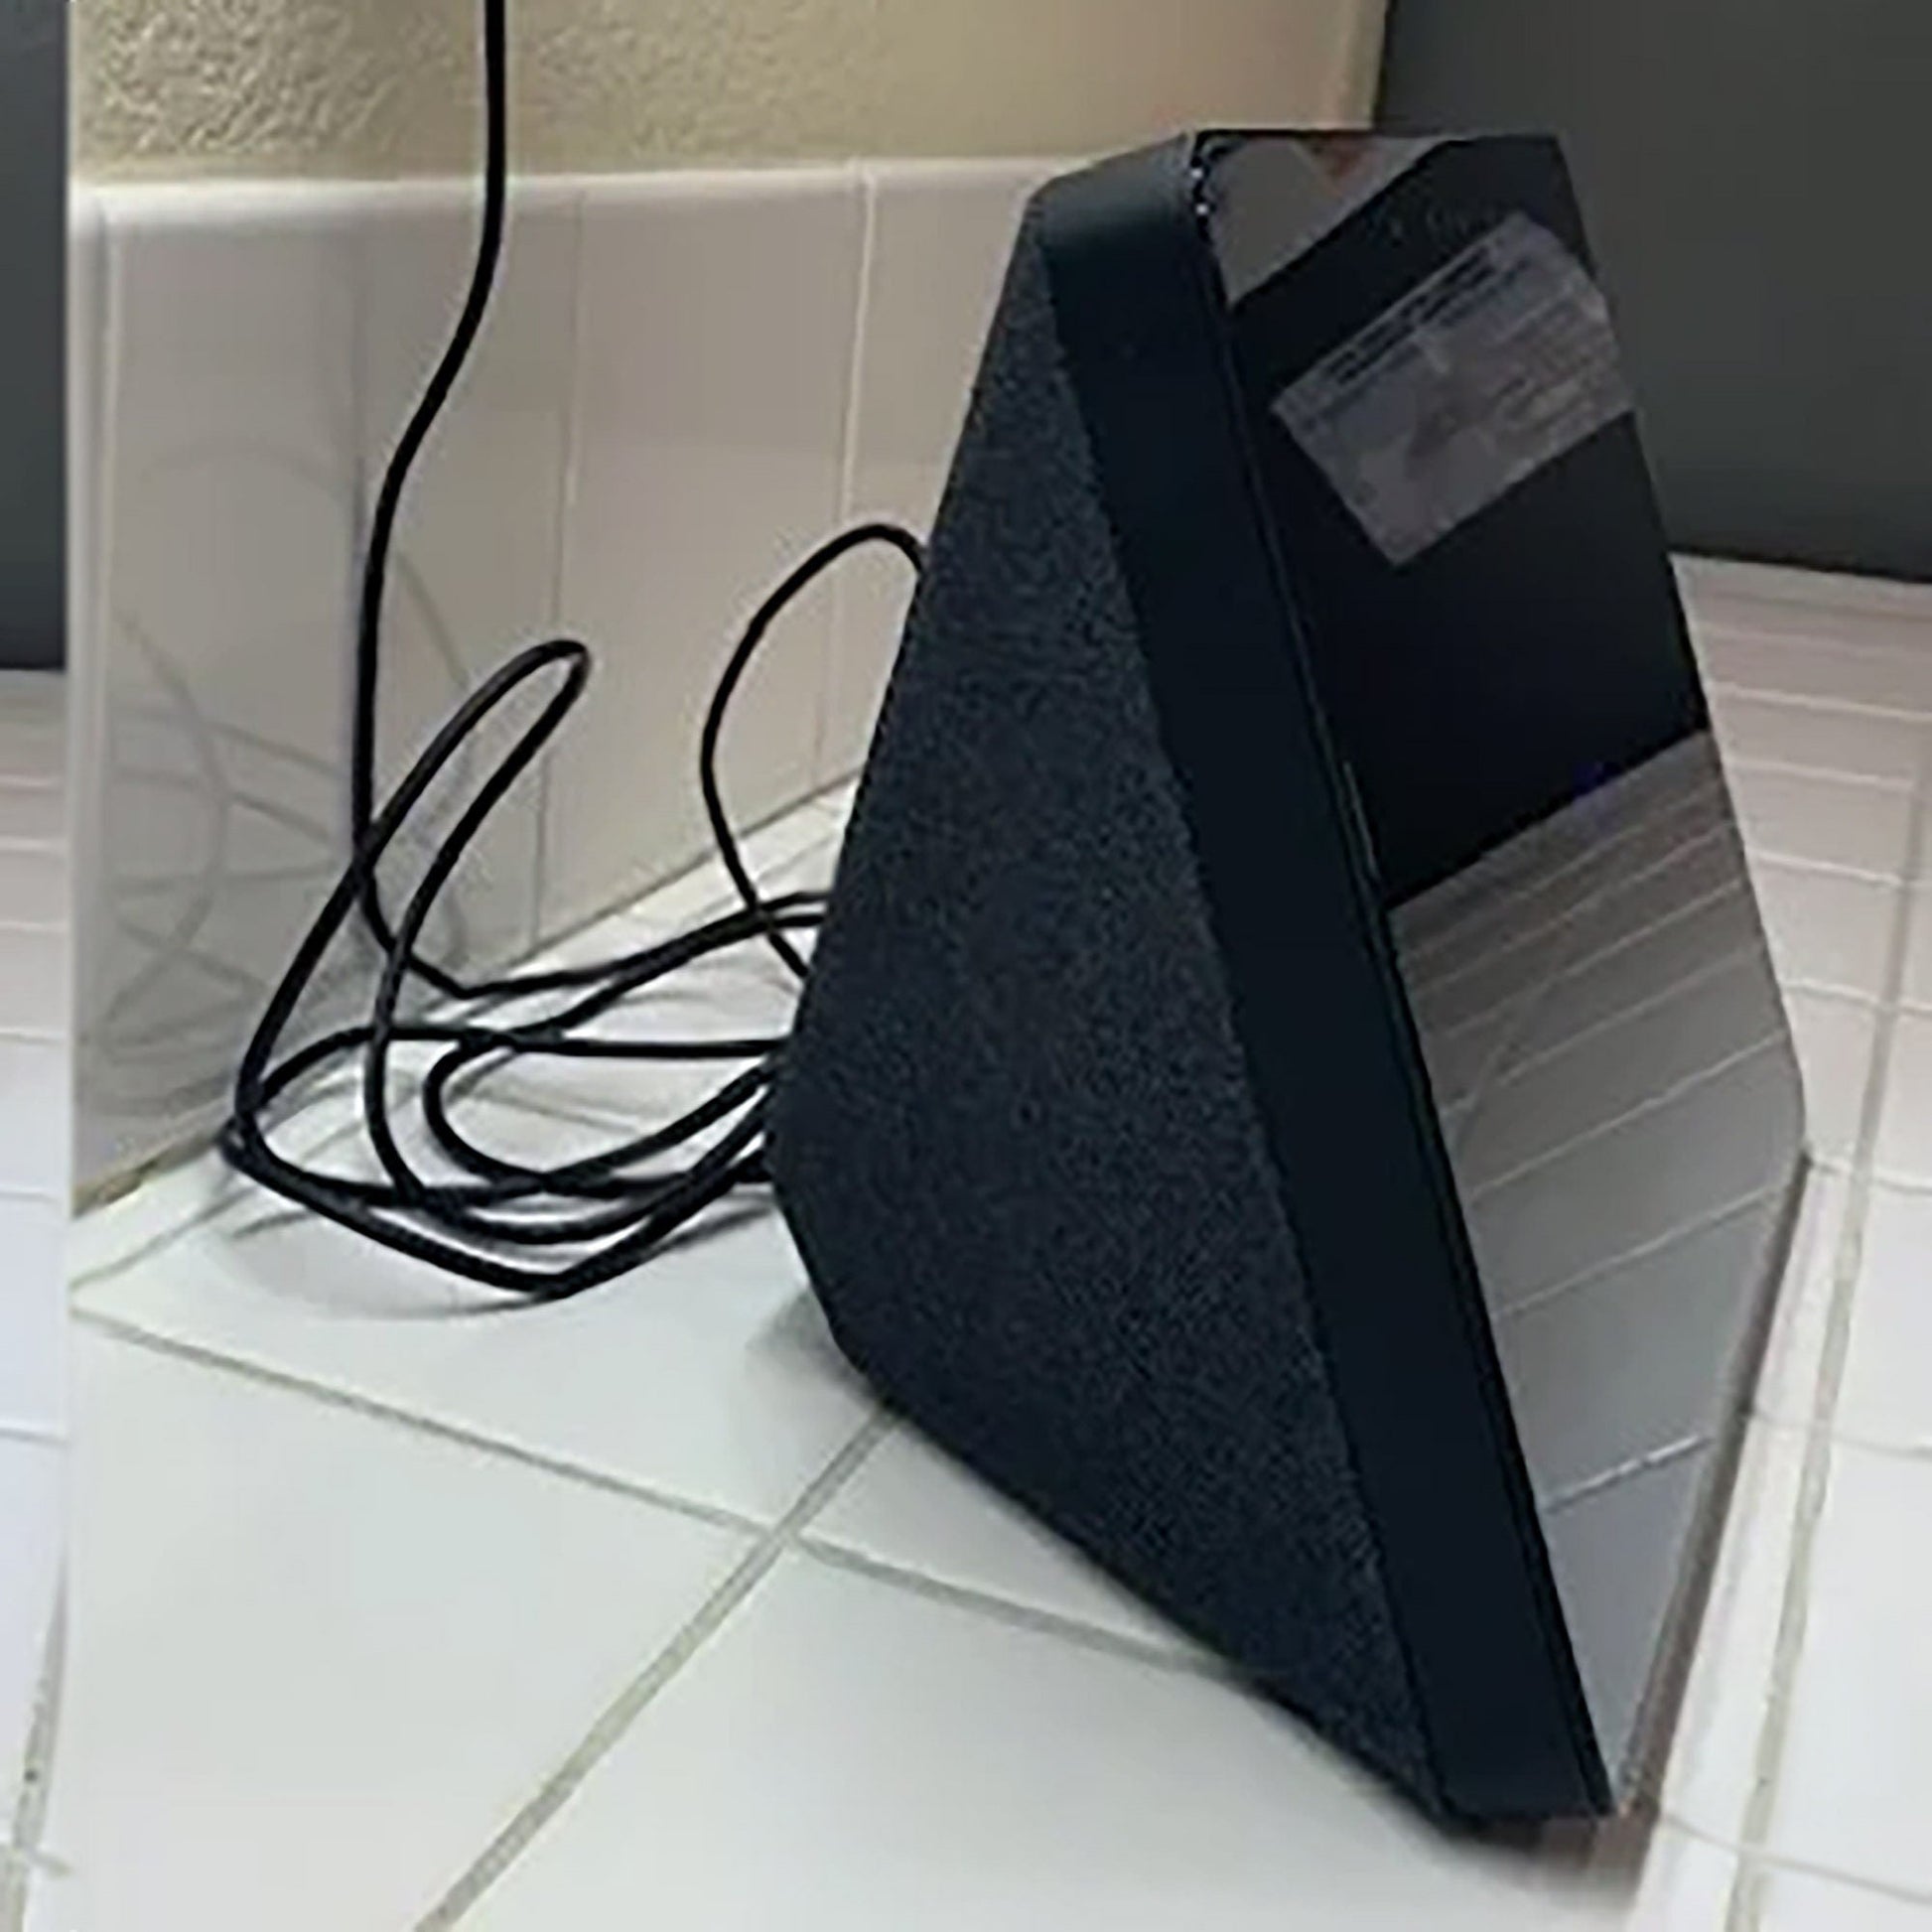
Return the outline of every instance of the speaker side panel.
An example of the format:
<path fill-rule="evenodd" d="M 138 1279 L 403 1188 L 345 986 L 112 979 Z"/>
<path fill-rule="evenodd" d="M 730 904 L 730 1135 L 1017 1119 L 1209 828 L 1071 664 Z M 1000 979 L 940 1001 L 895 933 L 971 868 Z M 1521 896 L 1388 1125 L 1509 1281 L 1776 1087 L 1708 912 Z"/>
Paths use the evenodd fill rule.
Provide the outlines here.
<path fill-rule="evenodd" d="M 1180 798 L 1163 747 L 1131 607 L 1061 348 L 1036 210 L 1024 229 L 846 845 L 833 901 L 772 1112 L 772 1165 L 779 1195 L 841 1345 L 899 1410 L 1311 1722 L 1435 1809 L 1449 1802 L 1426 1732 L 1240 1043 Z"/>

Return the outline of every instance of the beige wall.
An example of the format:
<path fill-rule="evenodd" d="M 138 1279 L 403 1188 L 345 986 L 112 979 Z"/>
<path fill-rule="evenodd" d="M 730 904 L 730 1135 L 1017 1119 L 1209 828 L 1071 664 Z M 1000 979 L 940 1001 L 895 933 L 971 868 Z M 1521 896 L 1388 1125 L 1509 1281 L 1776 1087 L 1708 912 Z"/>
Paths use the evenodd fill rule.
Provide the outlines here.
<path fill-rule="evenodd" d="M 1383 0 L 511 0 L 518 54 L 516 149 L 524 167 L 593 171 L 698 160 L 862 154 L 1050 154 L 1098 151 L 1186 124 L 1357 120 L 1367 111 L 1379 51 Z M 475 0 L 73 0 L 79 165 L 91 173 L 288 172 L 376 175 L 460 169 L 473 154 Z"/>

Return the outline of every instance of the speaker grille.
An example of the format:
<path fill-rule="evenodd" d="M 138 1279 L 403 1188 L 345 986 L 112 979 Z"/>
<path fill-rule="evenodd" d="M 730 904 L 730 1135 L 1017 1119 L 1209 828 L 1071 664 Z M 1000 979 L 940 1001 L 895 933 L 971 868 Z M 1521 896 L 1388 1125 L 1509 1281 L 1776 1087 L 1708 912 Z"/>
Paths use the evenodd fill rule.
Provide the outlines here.
<path fill-rule="evenodd" d="M 780 1197 L 841 1344 L 897 1407 L 1312 1722 L 1432 1804 L 1443 1796 L 1261 1128 L 1076 398 L 1062 358 L 1036 217 L 1024 228 L 859 800 L 773 1117 L 772 1158 Z"/>

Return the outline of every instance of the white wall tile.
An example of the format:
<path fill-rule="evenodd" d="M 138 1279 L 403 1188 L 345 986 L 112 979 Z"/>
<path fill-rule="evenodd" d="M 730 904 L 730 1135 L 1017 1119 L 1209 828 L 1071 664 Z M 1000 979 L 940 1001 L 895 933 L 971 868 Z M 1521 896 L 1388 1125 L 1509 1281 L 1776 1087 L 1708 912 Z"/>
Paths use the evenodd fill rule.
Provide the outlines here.
<path fill-rule="evenodd" d="M 1808 986 L 1875 1000 L 1884 993 L 1899 890 L 1888 883 L 1758 859 L 1750 869 L 1778 976 L 1786 986 Z"/>
<path fill-rule="evenodd" d="M 68 1273 L 70 1286 L 77 1286 L 135 1264 L 189 1226 L 257 1193 L 256 1184 L 234 1172 L 217 1150 L 209 1149 L 191 1159 L 167 1164 L 72 1218 L 68 1231 Z M 334 1086 L 269 1130 L 275 1149 L 290 1158 L 311 1159 L 342 1137 L 348 1122 L 349 1090 Z"/>
<path fill-rule="evenodd" d="M 209 187 L 102 191 L 108 289 L 103 410 L 92 439 L 76 438 L 76 494 L 84 497 L 89 459 L 100 470 L 99 510 L 76 527 L 76 760 L 95 775 L 76 820 L 82 1027 L 80 1174 L 98 1180 L 207 1130 L 223 1111 L 235 1060 L 273 982 L 340 869 L 345 847 L 350 650 L 365 518 L 380 473 L 459 306 L 475 241 L 472 191 L 454 184 L 404 188 Z M 405 497 L 387 611 L 381 776 L 387 782 L 469 683 L 555 624 L 574 333 L 577 194 L 544 186 L 517 198 L 497 296 L 478 351 Z M 432 926 L 425 950 L 457 966 L 498 962 L 526 950 L 534 934 L 541 779 L 533 773 L 500 814 Z M 354 1005 L 369 957 L 356 936 L 329 962 L 334 992 L 305 1021 Z M 491 760 L 497 730 L 466 768 Z"/>
<path fill-rule="evenodd" d="M 47 1846 L 84 1870 L 97 1931 L 202 1932 L 215 1926 L 323 1932 L 413 1925 L 725 1577 L 745 1547 L 735 1535 L 582 1485 L 96 1336 L 79 1341 L 81 1420 L 74 1477 L 75 1577 Z"/>
<path fill-rule="evenodd" d="M 69 869 L 64 841 L 59 846 L 0 842 L 0 928 L 19 924 L 40 925 L 67 924 L 69 897 Z"/>
<path fill-rule="evenodd" d="M 1696 608 L 1716 611 L 1726 605 L 1743 605 L 1756 612 L 1767 606 L 1797 606 L 1812 613 L 1823 611 L 1838 619 L 1904 620 L 1932 625 L 1932 586 L 1815 570 L 1686 555 L 1674 560 L 1681 588 Z"/>
<path fill-rule="evenodd" d="M 1705 674 L 1714 681 L 1760 696 L 1811 699 L 1834 704 L 1924 716 L 1932 711 L 1932 659 L 1919 639 L 1913 647 L 1837 650 L 1819 643 L 1751 631 L 1698 627 Z"/>
<path fill-rule="evenodd" d="M 573 188 L 538 184 L 519 189 L 512 201 L 503 253 L 485 325 L 466 371 L 412 474 L 391 557 L 379 713 L 381 797 L 463 698 L 518 649 L 556 634 L 576 307 L 579 196 Z M 409 186 L 372 197 L 356 225 L 359 436 L 364 500 L 372 506 L 389 457 L 447 342 L 477 246 L 478 199 L 471 184 Z M 527 773 L 473 850 L 432 927 L 431 955 L 478 968 L 520 957 L 535 940 L 542 768 Z M 393 911 L 424 856 L 555 688 L 554 672 L 504 710 L 427 804 L 391 871 Z"/>
<path fill-rule="evenodd" d="M 1754 856 L 1840 867 L 1888 880 L 1903 875 L 1912 810 L 1911 794 L 1897 788 L 1808 772 L 1740 765 L 1731 767 L 1730 776 L 1744 843 Z"/>
<path fill-rule="evenodd" d="M 51 788 L 65 790 L 66 676 L 57 672 L 0 674 L 0 769 L 10 780 L 35 779 Z M 21 680 L 32 677 L 49 687 L 54 703 L 35 703 Z"/>
<path fill-rule="evenodd" d="M 349 190 L 183 189 L 107 193 L 111 425 L 103 485 L 104 575 L 97 639 L 101 741 L 92 751 L 99 830 L 90 894 L 79 910 L 86 1002 L 80 1017 L 81 1176 L 91 1178 L 218 1119 L 238 1052 L 273 980 L 342 859 L 344 724 L 359 461 L 355 384 L 354 200 Z"/>
<path fill-rule="evenodd" d="M 552 935 L 683 870 L 708 843 L 695 775 L 701 722 L 721 668 L 755 607 L 837 524 L 863 227 L 862 189 L 852 171 L 799 170 L 730 176 L 665 176 L 592 186 L 584 207 L 574 479 L 568 514 L 562 613 L 565 629 L 591 644 L 598 663 L 587 698 L 562 736 L 549 774 L 542 925 Z M 753 825 L 812 790 L 831 632 L 832 591 L 822 585 L 774 627 L 733 706 L 721 765 L 728 805 L 739 822 Z"/>
<path fill-rule="evenodd" d="M 1712 697 L 1715 727 L 1727 759 L 1879 779 L 1907 786 L 1916 778 L 1924 732 L 1923 724 L 1912 719 L 1826 705 L 1756 697 L 1720 688 Z"/>
<path fill-rule="evenodd" d="M 65 1041 L 69 1032 L 70 1004 L 69 935 L 61 928 L 23 928 L 0 932 L 0 1033 Z"/>
<path fill-rule="evenodd" d="M 61 785 L 0 779 L 0 839 L 52 844 L 64 842 L 66 834 L 66 799 Z"/>
<path fill-rule="evenodd" d="M 1911 586 L 1821 574 L 1813 576 L 1809 596 L 1784 595 L 1787 586 L 1768 596 L 1747 593 L 1697 599 L 1693 607 L 1698 622 L 1712 630 L 1794 642 L 1811 649 L 1847 655 L 1898 649 L 1908 653 L 1921 645 L 1932 605 L 1923 595 L 1913 598 Z"/>
<path fill-rule="evenodd" d="M 0 708 L 4 708 L 14 721 L 42 727 L 58 724 L 65 706 L 63 677 L 60 672 L 0 669 Z M 27 774 L 45 777 L 56 775 L 53 770 L 43 770 Z"/>
<path fill-rule="evenodd" d="M 876 165 L 867 170 L 871 225 L 859 384 L 854 414 L 848 522 L 882 518 L 903 523 L 922 536 L 930 531 L 1026 200 L 1057 168 L 1044 162 Z M 910 576 L 900 560 L 884 553 L 855 557 L 841 569 L 838 635 L 823 744 L 824 775 L 843 775 L 862 763 L 909 602 Z"/>
<path fill-rule="evenodd" d="M 480 349 L 405 498 L 390 616 L 382 723 L 385 774 L 445 712 L 462 684 L 557 628 L 585 637 L 599 657 L 591 697 L 546 763 L 505 807 L 433 930 L 435 952 L 496 962 L 684 868 L 706 843 L 694 785 L 698 724 L 724 656 L 756 603 L 848 513 L 930 518 L 1022 200 L 1048 164 L 999 163 L 677 175 L 534 187 L 516 202 L 500 285 Z M 75 201 L 75 748 L 92 783 L 76 820 L 81 991 L 81 1178 L 96 1181 L 207 1132 L 223 1110 L 234 1061 L 264 995 L 342 860 L 348 655 L 363 523 L 382 465 L 455 310 L 475 241 L 472 189 L 461 183 L 396 188 L 219 185 L 82 192 Z M 857 644 L 884 560 L 864 559 L 779 624 L 735 708 L 724 759 L 731 809 L 751 825 L 857 763 L 897 618 Z M 878 199 L 863 390 L 853 391 L 868 194 Z M 367 951 L 342 946 L 319 1017 L 353 1005 Z"/>
<path fill-rule="evenodd" d="M 70 1106 L 71 1054 L 69 1041 L 57 1034 L 41 1038 L 0 1037 L 0 1189 L 39 1194 L 65 1201 L 69 1183 L 67 1124 Z"/>
<path fill-rule="evenodd" d="M 1767 1848 L 1772 1855 L 1932 1896 L 1932 1838 L 1928 1838 L 1926 1796 L 1932 1789 L 1932 1544 L 1924 1532 L 1932 1517 L 1932 1462 L 1839 1446 L 1833 1449 L 1830 1483 L 1817 1535 L 1803 1647 L 1790 1693 L 1788 1731 Z"/>

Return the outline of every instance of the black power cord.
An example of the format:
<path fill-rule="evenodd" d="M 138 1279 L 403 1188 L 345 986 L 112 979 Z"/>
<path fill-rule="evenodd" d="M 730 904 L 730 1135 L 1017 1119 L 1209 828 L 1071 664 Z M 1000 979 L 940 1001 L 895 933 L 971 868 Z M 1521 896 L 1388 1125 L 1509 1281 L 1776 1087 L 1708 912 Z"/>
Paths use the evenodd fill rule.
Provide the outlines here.
<path fill-rule="evenodd" d="M 486 315 L 502 252 L 508 178 L 507 0 L 483 0 L 485 152 L 483 212 L 475 269 L 457 325 L 384 473 L 365 552 L 355 649 L 350 771 L 350 861 L 288 966 L 243 1053 L 220 1148 L 233 1168 L 284 1197 L 385 1246 L 491 1288 L 537 1300 L 561 1300 L 606 1283 L 642 1263 L 697 1215 L 735 1189 L 765 1181 L 762 1143 L 766 1099 L 785 1039 L 608 1038 L 586 1031 L 628 997 L 709 955 L 748 944 L 767 945 L 802 983 L 808 962 L 793 938 L 822 920 L 826 896 L 802 891 L 764 900 L 749 874 L 725 811 L 715 766 L 731 697 L 777 617 L 822 574 L 860 547 L 885 544 L 921 569 L 919 540 L 896 525 L 869 523 L 838 536 L 809 556 L 759 607 L 727 662 L 707 711 L 697 761 L 710 828 L 740 906 L 664 943 L 589 966 L 470 981 L 422 957 L 418 943 L 439 898 L 479 834 L 584 693 L 592 662 L 585 644 L 563 637 L 525 647 L 464 699 L 379 809 L 376 802 L 376 728 L 385 588 L 396 522 L 411 473 L 474 348 Z M 714 1063 L 729 1073 L 706 1098 L 663 1127 L 565 1165 L 539 1169 L 496 1158 L 468 1139 L 451 1115 L 452 1103 L 512 1063 L 591 1060 Z M 379 883 L 381 862 L 445 770 L 497 709 L 538 678 L 554 683 L 550 695 L 437 843 L 398 917 L 390 917 Z M 364 1127 L 385 1178 L 350 1179 L 284 1157 L 270 1145 L 265 1124 L 275 1105 L 305 1083 L 359 1062 Z M 357 916 L 382 958 L 369 1019 L 283 1053 L 281 1042 L 331 947 Z M 416 1097 L 430 1138 L 460 1178 L 432 1180 L 410 1162 L 396 1139 L 390 1087 L 398 1047 L 436 1048 Z M 403 1001 L 413 986 L 441 997 L 432 1017 L 403 1016 Z"/>

